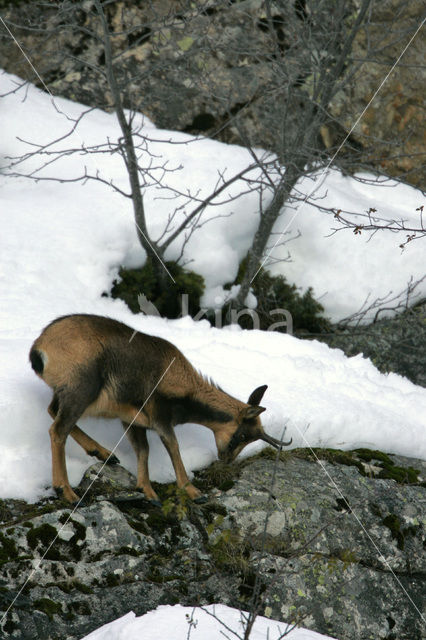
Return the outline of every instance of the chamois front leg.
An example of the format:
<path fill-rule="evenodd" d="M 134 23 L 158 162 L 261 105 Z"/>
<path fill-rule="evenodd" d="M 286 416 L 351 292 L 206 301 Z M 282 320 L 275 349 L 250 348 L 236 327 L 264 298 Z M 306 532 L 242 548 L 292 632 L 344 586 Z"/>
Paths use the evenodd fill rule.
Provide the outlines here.
<path fill-rule="evenodd" d="M 176 474 L 177 486 L 184 489 L 192 500 L 198 503 L 202 503 L 207 501 L 207 498 L 190 482 L 181 457 L 178 443 L 172 427 L 165 432 L 160 435 L 161 439 L 169 454 Z"/>
<path fill-rule="evenodd" d="M 74 425 L 70 433 L 74 440 L 85 450 L 88 455 L 93 456 L 109 465 L 117 464 L 120 462 L 117 456 L 93 439 L 81 429 L 78 425 Z"/>

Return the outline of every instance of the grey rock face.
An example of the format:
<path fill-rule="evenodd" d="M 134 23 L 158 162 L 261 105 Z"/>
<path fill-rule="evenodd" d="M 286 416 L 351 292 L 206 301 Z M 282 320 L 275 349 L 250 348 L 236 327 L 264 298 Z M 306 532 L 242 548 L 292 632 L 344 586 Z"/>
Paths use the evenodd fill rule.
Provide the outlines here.
<path fill-rule="evenodd" d="M 271 490 L 272 469 L 266 469 L 264 461 L 255 461 L 244 470 L 237 484 L 219 499 L 256 551 L 251 561 L 258 562 L 259 577 L 268 590 L 263 602 L 274 618 L 302 618 L 304 626 L 342 639 L 359 638 L 420 638 L 426 591 L 426 558 L 424 552 L 424 531 L 426 511 L 426 493 L 424 487 L 399 485 L 394 481 L 363 477 L 354 466 L 337 465 L 321 460 L 318 465 L 308 461 L 292 459 L 277 466 L 274 485 Z"/>
<path fill-rule="evenodd" d="M 404 640 L 419 640 L 422 636 L 422 617 L 426 600 L 426 569 L 424 529 L 426 522 L 426 463 L 398 457 L 394 464 L 419 469 L 419 474 L 410 474 L 411 485 L 399 484 L 394 480 L 373 477 L 383 470 L 383 455 L 377 452 L 358 454 L 317 451 L 324 458 L 314 463 L 306 452 L 289 452 L 280 460 L 264 456 L 234 466 L 234 485 L 225 491 L 220 469 L 210 503 L 200 506 L 189 503 L 185 496 L 160 486 L 164 509 L 154 508 L 134 488 L 135 479 L 121 466 L 105 467 L 86 497 L 86 503 L 74 511 L 62 503 L 47 501 L 33 506 L 13 500 L 0 502 L 2 523 L 0 531 L 0 613 L 2 638 L 30 639 L 77 638 L 133 609 L 139 616 L 161 604 L 204 604 L 218 601 L 247 610 L 254 604 L 260 614 L 291 621 L 342 640 L 380 638 Z M 93 479 L 101 464 L 89 468 L 78 489 L 81 496 Z M 199 475 L 198 483 L 206 483 L 207 470 Z"/>
<path fill-rule="evenodd" d="M 287 137 L 300 123 L 300 111 L 305 109 L 312 82 L 306 63 L 307 56 L 321 56 L 325 45 L 320 38 L 310 43 L 311 53 L 306 52 L 304 38 L 295 34 L 295 25 L 304 20 L 305 2 L 276 2 L 269 4 L 272 13 L 269 19 L 262 0 L 201 2 L 159 0 L 155 3 L 110 3 L 106 14 L 114 37 L 115 69 L 120 79 L 126 76 L 125 106 L 135 108 L 150 117 L 159 127 L 176 129 L 196 134 L 215 135 L 226 142 L 241 142 L 241 127 L 253 144 L 280 153 L 280 128 L 285 127 Z M 404 58 L 377 94 L 376 90 L 423 18 L 423 2 L 413 0 L 409 5 L 401 0 L 372 2 L 372 18 L 370 26 L 358 34 L 354 43 L 354 69 L 358 61 L 367 58 L 367 63 L 360 66 L 352 81 L 335 96 L 329 107 L 338 124 L 323 126 L 320 133 L 325 147 L 335 146 L 349 132 L 374 95 L 374 100 L 357 124 L 351 138 L 365 148 L 365 161 L 395 176 L 409 174 L 407 179 L 421 187 L 423 176 L 423 99 L 419 77 L 423 73 L 423 50 L 420 32 L 405 53 Z M 72 29 L 69 25 L 70 15 L 66 9 L 58 15 L 49 3 L 11 3 L 3 12 L 13 31 L 51 92 L 95 107 L 112 108 L 112 99 L 103 73 L 105 58 L 102 44 L 87 33 L 99 34 L 101 28 L 91 0 L 85 1 Z M 5 32 L 0 39 L 0 56 L 7 71 L 38 82 L 27 62 Z M 277 62 L 276 47 L 290 63 L 284 70 Z M 356 3 L 347 5 L 347 27 L 352 23 Z M 271 19 L 274 26 L 271 34 L 267 22 Z M 301 37 L 300 49 L 293 45 Z M 294 95 L 295 85 L 302 89 Z"/>
<path fill-rule="evenodd" d="M 349 357 L 361 353 L 372 360 L 373 364 L 382 372 L 392 371 L 406 377 L 418 385 L 426 386 L 426 333 L 425 329 L 426 317 L 426 304 L 423 302 L 393 317 L 381 318 L 375 323 L 348 328 L 343 331 L 321 336 L 320 339 L 334 348 L 341 348 Z"/>

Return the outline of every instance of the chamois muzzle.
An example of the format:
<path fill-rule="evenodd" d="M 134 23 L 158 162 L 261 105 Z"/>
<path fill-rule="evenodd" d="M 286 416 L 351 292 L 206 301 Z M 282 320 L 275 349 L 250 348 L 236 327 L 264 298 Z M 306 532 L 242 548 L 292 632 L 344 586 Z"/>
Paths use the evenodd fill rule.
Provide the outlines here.
<path fill-rule="evenodd" d="M 281 449 L 285 446 L 289 446 L 292 442 L 292 438 L 288 441 L 287 442 L 276 439 L 269 435 L 265 433 L 263 433 L 260 437 L 260 439 L 266 442 L 277 449 Z"/>

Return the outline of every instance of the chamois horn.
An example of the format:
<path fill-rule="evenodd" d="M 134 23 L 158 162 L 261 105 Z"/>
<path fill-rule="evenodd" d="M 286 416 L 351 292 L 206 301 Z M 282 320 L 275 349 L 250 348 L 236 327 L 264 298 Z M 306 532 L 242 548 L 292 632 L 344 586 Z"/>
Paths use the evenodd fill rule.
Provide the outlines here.
<path fill-rule="evenodd" d="M 287 442 L 276 439 L 269 435 L 265 433 L 264 432 L 260 438 L 260 439 L 266 442 L 274 447 L 278 449 L 280 449 L 285 446 L 289 446 L 292 442 L 292 438 Z"/>

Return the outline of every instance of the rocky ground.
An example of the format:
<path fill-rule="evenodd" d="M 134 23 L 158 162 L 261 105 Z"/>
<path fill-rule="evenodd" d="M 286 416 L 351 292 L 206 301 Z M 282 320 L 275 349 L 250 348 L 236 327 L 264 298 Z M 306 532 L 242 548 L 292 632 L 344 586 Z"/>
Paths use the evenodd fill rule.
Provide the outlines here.
<path fill-rule="evenodd" d="M 364 450 L 349 452 L 315 449 L 282 453 L 278 459 L 269 451 L 233 467 L 217 463 L 197 475 L 196 482 L 210 497 L 206 505 L 193 505 L 172 485 L 157 486 L 163 502 L 162 508 L 153 507 L 132 489 L 136 480 L 120 465 L 105 468 L 86 496 L 84 504 L 75 511 L 65 504 L 49 498 L 35 505 L 9 499 L 0 503 L 0 618 L 3 638 L 77 639 L 101 625 L 132 610 L 140 615 L 160 604 L 203 604 L 219 602 L 246 609 L 256 604 L 260 614 L 298 623 L 342 640 L 375 638 L 418 640 L 422 637 L 421 616 L 426 598 L 426 565 L 424 528 L 426 521 L 426 463 Z M 79 487 L 80 496 L 95 477 L 100 463 L 89 468 Z"/>
<path fill-rule="evenodd" d="M 378 314 L 377 321 L 369 324 L 350 326 L 343 328 L 335 326 L 333 332 L 320 334 L 313 336 L 318 340 L 326 342 L 331 348 L 341 348 L 349 358 L 360 353 L 369 358 L 382 373 L 394 372 L 406 377 L 416 384 L 426 387 L 426 304 L 424 300 L 392 317 L 384 317 Z"/>

